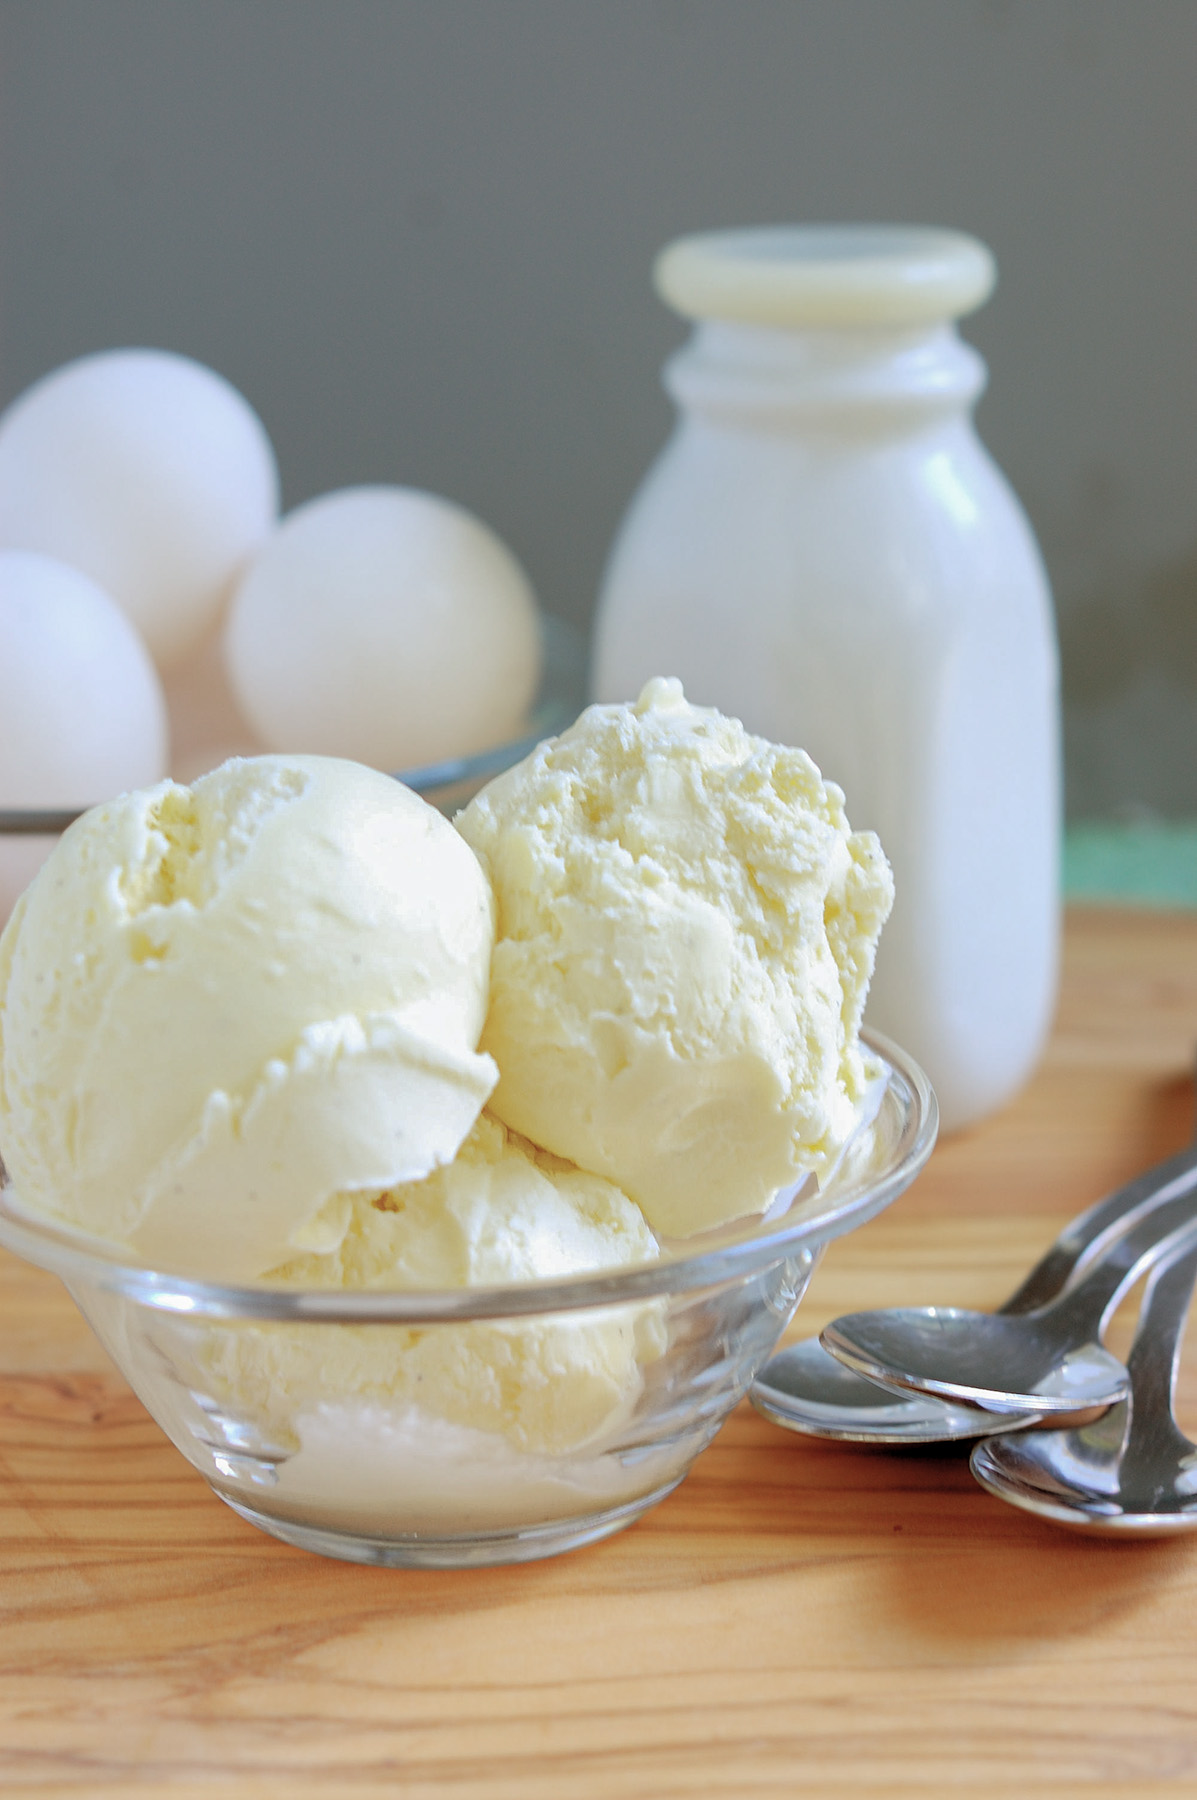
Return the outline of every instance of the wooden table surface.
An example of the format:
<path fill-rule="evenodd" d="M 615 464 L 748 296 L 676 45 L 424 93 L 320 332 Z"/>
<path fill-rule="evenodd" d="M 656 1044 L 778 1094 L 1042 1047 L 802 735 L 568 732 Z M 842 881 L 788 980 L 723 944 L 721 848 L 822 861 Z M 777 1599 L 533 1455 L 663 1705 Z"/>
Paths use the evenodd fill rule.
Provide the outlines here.
<path fill-rule="evenodd" d="M 678 1491 L 639 1524 L 605 1544 L 524 1568 L 438 1573 L 375 1570 L 318 1559 L 259 1535 L 213 1497 L 111 1370 L 56 1281 L 6 1258 L 0 1266 L 0 1791 L 46 1795 L 426 1796 L 446 1800 L 585 1800 L 590 1797 L 895 1793 L 1197 1794 L 1197 1539 L 1128 1543 L 1081 1539 L 1002 1506 L 974 1485 L 962 1450 L 866 1452 L 783 1435 L 742 1406 Z M 941 1144 L 921 1180 L 888 1214 L 830 1250 L 792 1329 L 803 1336 L 848 1307 L 905 1302 L 998 1303 L 1071 1213 L 1185 1142 L 1192 1127 L 1190 1071 L 1197 1034 L 1197 916 L 1091 911 L 1070 915 L 1058 1029 L 1037 1079 L 1000 1117 Z M 1197 1339 L 1182 1385 L 1182 1422 L 1197 1428 Z"/>

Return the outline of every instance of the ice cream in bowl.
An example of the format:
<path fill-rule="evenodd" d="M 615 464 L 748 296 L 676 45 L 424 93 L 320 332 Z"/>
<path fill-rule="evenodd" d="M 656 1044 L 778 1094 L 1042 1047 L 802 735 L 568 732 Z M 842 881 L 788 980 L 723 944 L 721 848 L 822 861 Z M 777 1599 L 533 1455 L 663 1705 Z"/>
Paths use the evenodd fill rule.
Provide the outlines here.
<path fill-rule="evenodd" d="M 388 776 L 336 759 L 276 756 L 233 761 L 187 787 L 167 782 L 94 808 L 67 831 L 0 937 L 0 1242 L 61 1276 L 125 1378 L 179 1449 L 241 1516 L 293 1544 L 353 1560 L 430 1567 L 531 1559 L 601 1538 L 636 1518 L 680 1481 L 772 1351 L 827 1242 L 876 1214 L 914 1178 L 935 1140 L 935 1098 L 908 1056 L 860 1029 L 875 947 L 893 893 L 888 867 L 873 835 L 850 831 L 841 795 L 801 752 L 767 744 L 658 680 L 633 705 L 596 707 L 492 783 L 451 823 Z"/>

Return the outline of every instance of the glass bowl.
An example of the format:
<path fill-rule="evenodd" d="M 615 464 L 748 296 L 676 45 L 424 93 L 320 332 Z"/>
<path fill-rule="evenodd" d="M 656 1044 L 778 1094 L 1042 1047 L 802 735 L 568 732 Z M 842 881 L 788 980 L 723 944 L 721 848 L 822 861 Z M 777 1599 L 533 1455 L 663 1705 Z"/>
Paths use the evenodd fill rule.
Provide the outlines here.
<path fill-rule="evenodd" d="M 245 1519 L 292 1545 L 351 1561 L 398 1566 L 449 1567 L 532 1560 L 599 1540 L 633 1521 L 672 1491 L 748 1388 L 785 1327 L 827 1243 L 878 1214 L 909 1184 L 931 1153 L 938 1119 L 934 1096 L 918 1065 L 886 1040 L 867 1034 L 888 1072 L 877 1110 L 821 1187 L 810 1181 L 779 1196 L 765 1218 L 664 1248 L 661 1261 L 614 1273 L 485 1289 L 414 1291 L 225 1287 L 120 1262 L 118 1254 L 22 1213 L 13 1186 L 0 1190 L 0 1244 L 61 1278 L 114 1362 L 162 1429 L 225 1502 Z"/>

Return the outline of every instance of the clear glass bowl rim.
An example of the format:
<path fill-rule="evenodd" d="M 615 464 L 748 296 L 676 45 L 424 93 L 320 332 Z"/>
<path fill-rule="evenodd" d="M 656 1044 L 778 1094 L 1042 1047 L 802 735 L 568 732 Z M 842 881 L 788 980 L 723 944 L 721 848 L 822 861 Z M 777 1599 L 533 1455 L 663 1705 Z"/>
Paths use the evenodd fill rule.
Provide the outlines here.
<path fill-rule="evenodd" d="M 256 1285 L 224 1285 L 122 1262 L 116 1252 L 21 1212 L 11 1188 L 0 1189 L 0 1245 L 69 1283 L 93 1284 L 153 1309 L 203 1318 L 350 1323 L 428 1324 L 575 1312 L 715 1288 L 822 1245 L 875 1217 L 909 1185 L 930 1157 L 938 1130 L 938 1108 L 930 1083 L 913 1058 L 880 1034 L 866 1029 L 861 1036 L 887 1065 L 888 1080 L 878 1117 L 897 1124 L 892 1153 L 884 1165 L 832 1179 L 827 1188 L 798 1198 L 775 1226 L 762 1229 L 759 1219 L 704 1236 L 702 1249 L 686 1251 L 668 1247 L 661 1261 L 607 1274 L 454 1290 L 318 1289 Z"/>

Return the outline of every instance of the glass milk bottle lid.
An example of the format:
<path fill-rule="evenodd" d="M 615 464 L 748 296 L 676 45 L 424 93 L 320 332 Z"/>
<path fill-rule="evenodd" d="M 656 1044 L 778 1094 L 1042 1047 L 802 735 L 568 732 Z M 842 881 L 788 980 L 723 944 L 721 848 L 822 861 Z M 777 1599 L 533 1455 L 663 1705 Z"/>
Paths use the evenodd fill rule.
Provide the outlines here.
<path fill-rule="evenodd" d="M 930 228 L 868 225 L 800 225 L 703 233 L 676 239 L 659 254 L 653 271 L 659 297 L 684 317 L 783 328 L 917 327 L 968 314 L 987 300 L 995 281 L 995 262 L 985 245 L 968 235 Z"/>

